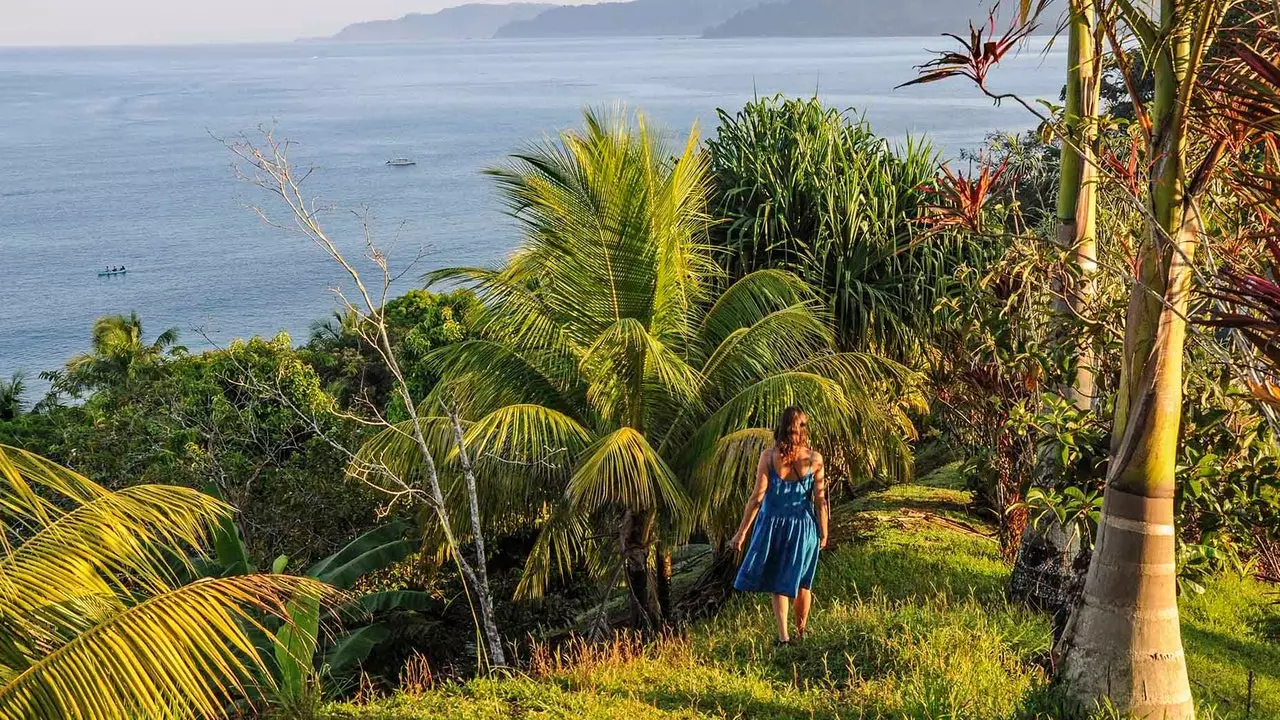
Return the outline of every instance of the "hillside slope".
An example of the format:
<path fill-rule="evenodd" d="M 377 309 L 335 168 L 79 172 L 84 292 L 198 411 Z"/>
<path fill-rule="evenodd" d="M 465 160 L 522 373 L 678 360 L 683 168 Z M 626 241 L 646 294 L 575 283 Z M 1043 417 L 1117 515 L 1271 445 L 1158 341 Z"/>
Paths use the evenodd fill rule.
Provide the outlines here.
<path fill-rule="evenodd" d="M 498 30 L 496 37 L 528 38 L 539 37 L 643 36 L 697 36 L 742 11 L 758 4 L 764 0 L 634 0 L 630 2 L 614 2 L 554 8 L 529 19 L 513 22 Z"/>
<path fill-rule="evenodd" d="M 802 646 L 774 646 L 768 598 L 738 595 L 716 618 L 696 625 L 686 637 L 645 644 L 626 638 L 598 648 L 579 643 L 556 651 L 534 651 L 523 672 L 506 678 L 442 684 L 419 695 L 400 695 L 365 705 L 331 705 L 320 714 L 330 720 L 404 720 L 422 718 L 584 717 L 635 720 L 650 718 L 940 718 L 1061 717 L 1060 707 L 1043 668 L 1051 636 L 1047 619 L 1005 602 L 1008 566 L 1001 558 L 991 529 L 965 512 L 969 494 L 955 487 L 954 477 L 940 470 L 927 485 L 900 486 L 835 510 L 832 528 L 833 547 L 823 555 L 815 587 L 816 603 L 808 638 Z M 1214 707 L 1218 719 L 1280 717 L 1280 646 L 1261 635 L 1264 618 L 1273 614 L 1264 586 L 1250 579 L 1225 577 L 1213 584 L 1204 595 L 1182 600 L 1183 629 L 1191 677 L 1201 708 Z"/>
<path fill-rule="evenodd" d="M 410 14 L 397 19 L 363 22 L 350 25 L 328 39 L 340 42 L 414 42 L 430 40 L 492 38 L 499 28 L 512 22 L 530 19 L 556 6 L 551 4 L 529 3 L 510 3 L 506 4 L 470 4 L 449 8 L 430 14 Z"/>
<path fill-rule="evenodd" d="M 776 0 L 753 8 L 747 9 L 706 32 L 706 37 L 750 37 L 755 36 L 794 37 L 854 36 L 929 36 L 947 32 L 959 32 L 966 28 L 970 19 L 985 20 L 988 4 L 968 0 Z"/>

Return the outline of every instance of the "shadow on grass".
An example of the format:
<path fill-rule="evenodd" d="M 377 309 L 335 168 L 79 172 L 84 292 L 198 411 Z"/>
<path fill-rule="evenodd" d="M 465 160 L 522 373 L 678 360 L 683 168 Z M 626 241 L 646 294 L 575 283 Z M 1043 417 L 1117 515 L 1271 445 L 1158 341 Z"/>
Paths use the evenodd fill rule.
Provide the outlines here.
<path fill-rule="evenodd" d="M 1280 688 L 1280 646 L 1259 641 L 1243 640 L 1219 632 L 1201 629 L 1185 623 L 1182 628 L 1184 644 L 1188 651 L 1188 662 L 1192 670 L 1193 691 L 1200 703 L 1214 705 L 1222 718 L 1280 718 L 1280 704 L 1277 692 Z M 1252 694 L 1249 685 L 1249 672 L 1251 668 L 1255 679 Z"/>
<path fill-rule="evenodd" d="M 721 690 L 712 688 L 704 692 L 694 693 L 658 690 L 641 693 L 635 696 L 639 700 L 656 708 L 666 711 L 694 710 L 718 716 L 749 718 L 776 718 L 790 720 L 808 720 L 812 718 L 827 720 L 858 717 L 855 712 L 842 712 L 838 715 L 830 708 L 807 708 L 779 701 L 759 698 L 746 691 Z"/>

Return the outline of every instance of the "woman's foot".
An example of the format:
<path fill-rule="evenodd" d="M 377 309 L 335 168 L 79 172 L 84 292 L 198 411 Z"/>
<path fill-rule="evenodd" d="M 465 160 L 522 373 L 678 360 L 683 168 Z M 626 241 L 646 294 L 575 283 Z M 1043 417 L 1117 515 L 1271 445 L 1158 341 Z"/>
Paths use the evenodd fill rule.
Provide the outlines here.
<path fill-rule="evenodd" d="M 786 646 L 791 644 L 791 639 L 775 638 L 775 645 L 780 646 Z"/>
<path fill-rule="evenodd" d="M 799 628 L 793 641 L 798 644 L 803 642 L 805 640 L 807 631 L 806 628 Z"/>

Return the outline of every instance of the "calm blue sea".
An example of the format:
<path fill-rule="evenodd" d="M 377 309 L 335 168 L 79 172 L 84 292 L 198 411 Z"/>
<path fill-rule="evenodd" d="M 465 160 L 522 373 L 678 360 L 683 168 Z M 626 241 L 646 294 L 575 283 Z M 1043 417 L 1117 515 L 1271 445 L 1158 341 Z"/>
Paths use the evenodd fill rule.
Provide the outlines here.
<path fill-rule="evenodd" d="M 531 141 L 576 123 L 582 106 L 626 102 L 681 133 L 697 120 L 705 135 L 714 133 L 716 108 L 738 109 L 755 94 L 819 94 L 830 104 L 861 109 L 879 132 L 894 139 L 926 133 L 950 154 L 978 144 L 989 131 L 1031 127 L 1027 112 L 1011 104 L 996 109 L 962 81 L 894 90 L 941 40 L 918 39 L 781 40 L 618 39 L 571 41 L 482 41 L 410 46 L 286 45 L 95 49 L 0 50 L 0 376 L 55 368 L 87 348 L 92 321 L 102 314 L 138 311 L 149 337 L 173 326 L 192 350 L 242 337 L 287 330 L 297 342 L 305 341 L 310 324 L 337 308 L 331 289 L 344 284 L 333 264 L 303 238 L 265 225 L 247 206 L 259 203 L 278 211 L 267 196 L 233 178 L 230 152 L 217 140 L 275 122 L 277 134 L 297 142 L 294 159 L 317 168 L 307 187 L 332 208 L 330 230 L 355 252 L 362 243 L 353 213 L 367 207 L 377 238 L 400 270 L 424 248 L 431 250 L 396 288 L 408 288 L 421 272 L 440 266 L 494 263 L 513 247 L 517 236 L 481 172 Z M 1000 90 L 1057 99 L 1064 57 L 1031 49 L 995 73 L 991 83 Z M 100 278 L 95 273 L 109 263 L 129 266 L 128 276 Z M 416 158 L 416 168 L 387 168 L 387 158 Z"/>

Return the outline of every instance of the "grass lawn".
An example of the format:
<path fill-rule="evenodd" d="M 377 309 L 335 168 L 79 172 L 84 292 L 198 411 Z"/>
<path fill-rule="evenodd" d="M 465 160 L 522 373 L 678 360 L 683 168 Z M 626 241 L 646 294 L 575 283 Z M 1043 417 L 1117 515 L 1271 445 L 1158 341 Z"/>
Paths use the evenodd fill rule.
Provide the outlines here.
<path fill-rule="evenodd" d="M 899 486 L 837 509 L 833 518 L 833 548 L 823 555 L 814 591 L 817 599 L 806 644 L 795 647 L 774 646 L 768 600 L 763 596 L 737 596 L 719 616 L 695 626 L 687 636 L 646 645 L 623 640 L 606 648 L 577 647 L 533 658 L 527 674 L 444 685 L 416 695 L 403 694 L 363 705 L 327 705 L 320 716 L 331 719 L 470 718 L 905 718 L 1057 718 L 1061 712 L 1042 665 L 1048 655 L 1050 631 L 1047 619 L 1004 602 L 1008 567 L 1000 557 L 990 528 L 963 511 L 968 495 L 954 486 L 947 467 L 917 485 Z M 1264 639 L 1260 627 L 1277 611 L 1264 586 L 1250 579 L 1222 578 L 1204 594 L 1182 603 L 1184 636 L 1192 683 L 1205 718 L 1280 718 L 1280 644 Z"/>

